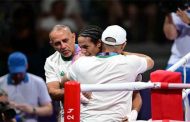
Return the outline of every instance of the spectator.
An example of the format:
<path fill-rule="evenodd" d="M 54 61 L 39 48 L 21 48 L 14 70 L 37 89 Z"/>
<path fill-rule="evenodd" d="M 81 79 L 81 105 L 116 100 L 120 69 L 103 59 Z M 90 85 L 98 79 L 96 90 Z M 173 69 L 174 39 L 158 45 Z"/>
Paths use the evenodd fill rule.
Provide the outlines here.
<path fill-rule="evenodd" d="M 35 28 L 36 24 L 36 20 L 35 19 L 36 15 L 33 9 L 32 10 L 32 6 L 25 4 L 27 5 L 22 5 L 16 8 L 13 12 L 12 19 L 11 17 L 12 22 L 10 26 L 11 26 L 10 31 L 10 41 L 11 47 L 13 50 L 17 50 L 23 52 L 28 55 L 32 55 L 34 53 L 38 50 L 38 47 L 36 37 L 36 32 Z"/>
<path fill-rule="evenodd" d="M 49 43 L 47 43 L 49 40 L 48 36 L 49 32 L 55 25 L 59 24 L 66 25 L 70 27 L 72 31 L 76 32 L 78 30 L 76 22 L 71 18 L 66 15 L 66 10 L 67 4 L 66 6 L 66 1 L 60 0 L 51 0 L 51 12 L 50 12 L 51 14 L 45 17 L 41 17 L 38 21 L 38 43 L 40 46 L 42 48 L 48 45 L 45 45 L 48 44 L 49 46 Z"/>
<path fill-rule="evenodd" d="M 167 68 L 171 67 L 173 65 L 177 62 L 188 53 L 190 52 L 190 7 L 188 7 L 188 8 L 184 10 L 178 9 L 176 13 L 173 12 L 166 15 L 163 30 L 165 35 L 168 40 L 172 40 L 174 41 L 171 49 L 171 55 L 168 62 Z M 176 72 L 180 72 L 182 74 L 183 82 L 186 83 L 190 83 L 190 60 L 188 60 L 185 67 L 182 66 L 177 69 L 176 68 Z M 185 120 L 190 120 L 188 110 L 186 110 L 186 116 Z M 185 103 L 184 104 L 188 105 L 188 100 L 187 100 L 183 102 Z M 190 95 L 188 95 L 188 99 L 190 100 Z M 188 109 L 190 108 L 185 108 Z M 187 75 L 184 75 L 185 74 Z"/>
<path fill-rule="evenodd" d="M 171 67 L 171 66 L 177 62 L 184 56 L 188 53 L 190 52 L 190 15 L 190 8 L 189 8 L 185 10 L 178 9 L 176 13 L 173 12 L 166 15 L 164 24 L 163 29 L 164 32 L 167 39 L 170 40 L 174 41 L 171 50 L 171 55 L 168 62 L 167 68 Z M 183 67 L 182 66 L 180 67 L 176 70 L 177 72 L 181 72 L 183 77 L 183 81 L 185 81 L 188 83 L 190 83 L 190 59 L 186 64 L 186 80 L 184 77 Z M 190 99 L 190 96 L 189 97 Z"/>
<path fill-rule="evenodd" d="M 41 77 L 35 75 L 27 72 L 28 64 L 26 56 L 23 53 L 19 52 L 14 52 L 9 55 L 8 60 L 8 65 L 9 73 L 1 77 L 0 78 L 0 85 L 8 94 L 8 98 L 10 102 L 11 106 L 17 109 L 17 113 L 22 116 L 25 120 L 24 122 L 37 122 L 37 116 L 48 116 L 52 114 L 52 108 L 51 99 L 48 93 L 47 88 L 44 81 Z"/>

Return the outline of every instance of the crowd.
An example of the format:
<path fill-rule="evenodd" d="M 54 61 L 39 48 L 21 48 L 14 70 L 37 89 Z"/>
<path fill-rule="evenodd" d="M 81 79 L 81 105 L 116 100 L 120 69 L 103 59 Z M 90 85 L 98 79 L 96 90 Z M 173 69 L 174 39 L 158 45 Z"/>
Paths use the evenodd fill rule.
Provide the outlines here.
<path fill-rule="evenodd" d="M 48 33 L 55 24 L 61 24 L 68 25 L 71 29 L 77 36 L 82 28 L 86 25 L 97 25 L 104 28 L 112 24 L 117 24 L 125 28 L 128 32 L 128 40 L 132 43 L 148 42 L 165 43 L 163 34 L 162 33 L 162 26 L 163 22 L 161 21 L 164 16 L 160 13 L 158 4 L 150 1 L 148 2 L 145 0 L 141 2 L 133 1 L 135 2 L 129 1 L 129 2 L 122 0 L 114 1 L 116 0 L 103 0 L 105 1 L 91 0 L 87 1 L 83 0 L 46 0 L 22 1 L 11 1 L 1 0 L 0 11 L 1 16 L 0 21 L 0 53 L 1 57 L 0 66 L 1 66 L 0 73 L 2 75 L 8 71 L 6 67 L 6 60 L 10 52 L 17 50 L 24 52 L 28 56 L 28 60 L 31 66 L 29 71 L 44 78 L 45 78 L 44 74 L 43 65 L 46 57 L 50 55 L 53 51 L 48 42 L 49 42 Z M 35 60 L 36 58 L 40 59 L 36 62 Z M 40 67 L 41 70 L 37 69 Z"/>

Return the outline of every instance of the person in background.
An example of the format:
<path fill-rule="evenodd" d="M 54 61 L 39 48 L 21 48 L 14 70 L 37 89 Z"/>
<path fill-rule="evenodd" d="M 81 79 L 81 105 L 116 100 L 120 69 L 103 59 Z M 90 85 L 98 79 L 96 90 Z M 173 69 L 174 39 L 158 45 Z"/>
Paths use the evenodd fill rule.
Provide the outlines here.
<path fill-rule="evenodd" d="M 71 18 L 67 16 L 66 15 L 66 9 L 67 5 L 66 1 L 60 0 L 55 0 L 51 2 L 51 9 L 49 13 L 52 13 L 49 16 L 42 18 L 39 22 L 40 29 L 44 32 L 42 34 L 44 33 L 48 35 L 48 32 L 55 26 L 53 25 L 59 24 L 63 24 L 69 26 L 73 31 L 77 31 L 77 27 L 75 21 Z"/>
<path fill-rule="evenodd" d="M 174 41 L 171 50 L 171 55 L 169 59 L 167 68 L 171 67 L 174 64 L 178 61 L 184 56 L 188 53 L 190 52 L 190 47 L 189 49 L 190 41 L 190 8 L 187 8 L 189 9 L 182 11 L 184 10 L 178 9 L 176 13 L 173 12 L 166 15 L 164 24 L 163 29 L 165 35 L 168 40 Z M 185 80 L 186 80 L 186 82 L 190 83 L 190 78 L 188 74 L 190 74 L 190 61 L 188 61 L 186 65 L 187 76 Z M 183 71 L 183 67 L 181 67 L 176 70 L 182 73 L 182 75 L 184 74 Z"/>
<path fill-rule="evenodd" d="M 28 64 L 27 58 L 23 53 L 19 52 L 14 52 L 9 55 L 8 60 L 8 65 L 9 73 L 1 77 L 0 78 L 0 84 L 1 88 L 5 90 L 7 92 L 10 105 L 12 107 L 17 110 L 17 114 L 23 119 L 24 119 L 24 122 L 37 122 L 37 117 L 40 116 L 50 116 L 52 113 L 52 106 L 51 99 L 48 93 L 47 87 L 44 80 L 40 77 L 33 74 L 27 72 Z"/>
<path fill-rule="evenodd" d="M 167 69 L 176 63 L 183 57 L 190 52 L 190 7 L 186 8 L 188 9 L 182 10 L 179 7 L 178 10 L 176 12 L 168 13 L 165 17 L 165 19 L 163 27 L 163 31 L 167 39 L 173 41 L 173 44 L 171 50 L 171 55 L 168 61 L 167 67 L 166 67 Z M 190 60 L 188 60 L 185 65 L 185 67 L 182 66 L 177 69 L 176 68 L 176 72 L 180 72 L 182 74 L 183 82 L 186 83 L 190 83 Z M 184 100 L 187 102 L 183 102 L 189 106 L 188 100 Z M 189 120 L 190 120 L 189 113 L 187 114 L 186 112 L 188 119 Z M 188 95 L 188 99 L 190 100 L 190 95 Z M 190 4 L 190 3 L 188 4 L 189 6 Z M 188 110 L 185 111 L 190 111 Z M 185 108 L 187 109 L 187 107 Z"/>
<path fill-rule="evenodd" d="M 181 10 L 180 7 L 176 12 L 168 13 L 165 17 L 165 19 L 163 27 L 163 31 L 165 35 L 168 40 L 174 41 L 171 50 L 171 55 L 168 62 L 167 68 L 171 67 L 171 66 L 177 62 L 184 56 L 188 53 L 190 52 L 190 47 L 189 49 L 190 41 L 190 6 L 189 8 L 185 10 Z M 188 83 L 190 83 L 190 76 L 189 78 L 190 70 L 190 60 L 189 60 L 186 65 L 186 71 L 187 75 L 186 79 L 183 79 Z M 181 72 L 183 76 L 183 67 L 179 67 L 176 71 Z"/>

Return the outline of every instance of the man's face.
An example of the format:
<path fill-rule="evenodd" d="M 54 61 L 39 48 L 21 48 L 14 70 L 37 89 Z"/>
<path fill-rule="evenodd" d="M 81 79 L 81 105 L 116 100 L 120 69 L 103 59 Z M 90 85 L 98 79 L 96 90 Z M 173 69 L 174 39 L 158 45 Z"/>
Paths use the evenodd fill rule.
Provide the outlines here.
<path fill-rule="evenodd" d="M 62 54 L 62 56 L 67 58 L 68 57 L 72 57 L 70 56 L 74 55 L 75 47 L 75 34 L 65 29 L 65 30 L 56 31 L 52 32 L 50 36 L 51 36 L 51 43 L 55 50 L 56 50 Z"/>
<path fill-rule="evenodd" d="M 93 56 L 100 52 L 101 43 L 99 42 L 96 44 L 95 44 L 92 42 L 90 37 L 84 37 L 80 36 L 78 39 L 78 43 L 81 49 L 81 52 L 86 56 Z"/>
<path fill-rule="evenodd" d="M 15 73 L 11 74 L 11 77 L 14 82 L 14 84 L 18 84 L 23 80 L 25 79 L 25 72 L 17 72 L 19 73 Z"/>

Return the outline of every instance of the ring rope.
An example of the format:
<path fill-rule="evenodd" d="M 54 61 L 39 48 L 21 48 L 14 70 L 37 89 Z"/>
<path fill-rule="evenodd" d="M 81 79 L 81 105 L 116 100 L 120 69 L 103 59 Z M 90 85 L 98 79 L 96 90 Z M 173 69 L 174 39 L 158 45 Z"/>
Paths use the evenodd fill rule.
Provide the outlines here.
<path fill-rule="evenodd" d="M 94 92 L 111 91 L 125 91 L 123 90 L 127 91 L 140 90 L 153 88 L 151 89 L 177 89 L 190 88 L 190 84 L 176 83 L 169 83 L 153 82 L 155 83 L 149 82 L 131 82 L 129 83 L 120 83 L 104 84 L 81 84 L 81 91 L 86 92 Z"/>
<path fill-rule="evenodd" d="M 64 116 L 65 122 L 79 122 L 80 120 L 80 93 L 82 91 L 117 91 L 130 90 L 128 91 L 134 90 L 149 89 L 147 88 L 158 89 L 179 89 L 190 88 L 190 84 L 176 83 L 167 83 L 155 82 L 153 83 L 149 82 L 145 83 L 141 82 L 134 82 L 130 83 L 122 83 L 116 84 L 118 83 L 112 84 L 80 84 L 79 86 L 79 83 L 71 83 L 70 86 L 66 86 L 65 89 L 65 118 Z M 189 53 L 186 55 L 179 61 L 167 70 L 168 71 L 174 71 L 182 65 L 187 63 L 187 62 L 190 58 L 190 53 Z M 187 98 L 184 96 L 190 93 L 190 89 L 186 89 L 184 93 L 183 98 Z M 72 102 L 70 99 L 67 98 L 71 97 L 73 98 Z M 75 94 L 78 93 L 79 93 L 79 94 Z M 74 121 L 71 121 L 72 120 Z"/>

